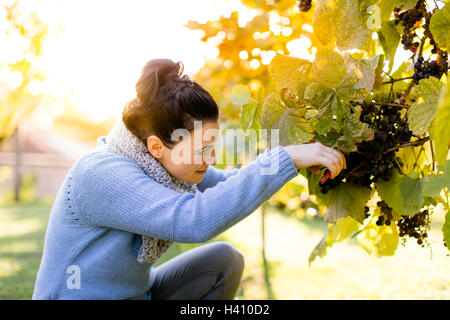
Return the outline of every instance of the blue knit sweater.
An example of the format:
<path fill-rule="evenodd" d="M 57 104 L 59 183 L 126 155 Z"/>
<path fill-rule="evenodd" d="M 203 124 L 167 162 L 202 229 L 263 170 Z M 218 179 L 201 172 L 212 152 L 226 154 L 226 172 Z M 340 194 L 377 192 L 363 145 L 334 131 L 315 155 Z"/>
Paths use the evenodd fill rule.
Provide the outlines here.
<path fill-rule="evenodd" d="M 34 289 L 33 299 L 151 299 L 150 288 L 153 282 L 151 268 L 154 263 L 140 264 L 136 259 L 138 250 L 142 242 L 141 235 L 183 243 L 201 243 L 212 239 L 246 217 L 290 180 L 298 174 L 290 157 L 282 147 L 277 147 L 258 156 L 256 160 L 240 169 L 225 170 L 209 167 L 195 194 L 182 194 L 167 188 L 149 178 L 134 160 L 109 152 L 106 148 L 106 136 L 97 138 L 97 147 L 78 159 L 72 167 L 58 192 L 52 208 L 46 234 L 43 254 Z M 278 156 L 279 170 L 275 175 L 263 175 L 260 170 L 266 161 L 275 160 Z"/>

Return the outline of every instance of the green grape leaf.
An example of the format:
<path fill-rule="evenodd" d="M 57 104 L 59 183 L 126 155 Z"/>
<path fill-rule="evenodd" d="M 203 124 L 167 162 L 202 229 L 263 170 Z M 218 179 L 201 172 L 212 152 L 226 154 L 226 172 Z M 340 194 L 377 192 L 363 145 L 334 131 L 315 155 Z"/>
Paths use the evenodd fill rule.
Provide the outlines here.
<path fill-rule="evenodd" d="M 279 134 L 280 144 L 284 145 L 304 143 L 309 141 L 314 137 L 313 130 L 310 123 L 305 118 L 300 116 L 296 111 L 295 105 L 292 105 L 293 108 L 289 108 L 278 93 L 271 93 L 266 98 L 262 107 L 261 114 L 261 127 L 268 129 L 279 129 Z M 293 103 L 293 101 L 289 99 L 289 103 Z"/>
<path fill-rule="evenodd" d="M 333 92 L 329 97 L 328 95 L 326 99 L 322 104 L 321 108 L 315 116 L 317 120 L 315 123 L 315 129 L 317 134 L 324 135 L 333 130 L 338 131 L 342 124 L 343 119 L 346 113 L 346 106 L 340 102 L 335 93 Z"/>
<path fill-rule="evenodd" d="M 367 47 L 371 39 L 371 32 L 367 25 L 367 18 L 366 9 L 370 3 L 365 1 L 351 0 L 318 0 L 316 6 L 313 16 L 313 27 L 316 35 L 320 42 L 326 45 L 335 41 L 337 46 L 340 50 L 359 49 Z"/>
<path fill-rule="evenodd" d="M 416 5 L 417 1 L 417 0 L 396 0 L 397 6 L 401 6 L 402 10 L 407 10 L 411 9 Z"/>
<path fill-rule="evenodd" d="M 323 257 L 325 256 L 327 251 L 328 245 L 327 241 L 326 241 L 328 234 L 326 234 L 314 248 L 310 255 L 308 260 L 309 264 L 309 265 L 318 257 Z"/>
<path fill-rule="evenodd" d="M 338 187 L 330 190 L 325 196 L 327 208 L 325 212 L 325 220 L 329 222 L 334 222 L 341 218 L 349 216 L 362 223 L 365 218 L 364 206 L 371 196 L 371 189 L 366 187 L 359 186 L 349 183 L 342 182 Z"/>
<path fill-rule="evenodd" d="M 361 224 L 356 220 L 350 216 L 340 218 L 336 221 L 331 229 L 327 238 L 327 242 L 331 244 L 332 243 L 339 242 L 344 240 L 348 238 L 355 232 L 360 228 Z"/>
<path fill-rule="evenodd" d="M 413 215 L 420 210 L 423 205 L 424 201 L 424 196 L 422 195 L 422 191 L 424 182 L 423 179 L 418 178 L 416 172 L 413 172 L 403 177 L 401 187 L 400 193 L 403 199 L 403 203 L 404 207 L 406 213 Z"/>
<path fill-rule="evenodd" d="M 361 224 L 350 216 L 338 219 L 335 223 L 329 224 L 328 228 L 329 228 L 328 232 L 315 247 L 311 253 L 309 257 L 309 265 L 318 257 L 324 257 L 328 248 L 332 247 L 334 243 L 342 241 L 348 238 L 355 232 L 360 228 Z"/>
<path fill-rule="evenodd" d="M 286 106 L 278 93 L 272 91 L 265 99 L 262 107 L 261 116 L 261 126 L 266 129 L 272 128 L 274 124 L 278 121 L 286 109 Z"/>
<path fill-rule="evenodd" d="M 327 112 L 328 108 L 327 107 L 323 107 L 320 111 L 319 109 L 318 118 L 315 128 L 316 132 L 321 135 L 324 135 L 328 133 L 332 127 L 333 121 L 333 115 L 331 112 Z M 340 134 L 337 138 L 341 136 Z"/>
<path fill-rule="evenodd" d="M 389 20 L 390 17 L 393 11 L 396 4 L 397 0 L 378 0 L 376 4 L 380 10 L 380 19 L 382 23 L 388 20 Z"/>
<path fill-rule="evenodd" d="M 431 18 L 430 25 L 430 30 L 433 36 L 440 48 L 444 49 L 450 49 L 450 34 L 448 31 L 450 28 L 450 5 L 446 4 L 442 9 L 436 11 Z"/>
<path fill-rule="evenodd" d="M 324 44 L 331 43 L 335 41 L 338 35 L 341 23 L 339 21 L 341 20 L 340 7 L 342 5 L 342 1 L 322 0 L 318 0 L 315 9 L 313 17 L 313 28 L 319 40 Z"/>
<path fill-rule="evenodd" d="M 378 38 L 381 45 L 386 56 L 386 59 L 389 60 L 389 67 L 387 73 L 390 74 L 393 66 L 395 54 L 400 41 L 400 34 L 398 31 L 394 21 L 387 21 L 382 23 L 380 31 L 378 31 Z"/>
<path fill-rule="evenodd" d="M 307 110 L 305 105 L 301 102 L 298 96 L 293 93 L 287 88 L 283 88 L 280 93 L 281 98 L 286 105 L 290 110 L 289 111 L 293 114 L 298 117 L 304 118 Z"/>
<path fill-rule="evenodd" d="M 334 131 L 330 131 L 325 135 L 317 135 L 315 136 L 315 140 L 321 142 L 321 143 L 331 147 L 335 147 L 335 144 L 337 140 L 341 137 L 342 137 L 342 134 L 338 132 Z"/>
<path fill-rule="evenodd" d="M 430 130 L 430 136 L 434 142 L 435 150 L 435 156 L 437 161 L 441 166 L 445 166 L 449 148 L 450 144 L 450 86 L 447 85 L 444 98 L 438 109 Z"/>
<path fill-rule="evenodd" d="M 254 101 L 252 101 L 248 103 L 243 105 L 241 111 L 240 116 L 240 120 L 241 126 L 244 130 L 248 129 L 252 129 L 256 130 L 257 134 L 261 126 L 260 127 L 261 108 L 261 104 L 258 103 Z"/>
<path fill-rule="evenodd" d="M 374 254 L 379 257 L 384 256 L 390 256 L 394 255 L 399 243 L 399 238 L 397 228 L 395 224 L 391 224 L 390 226 L 376 226 L 373 222 L 362 231 L 358 234 L 357 239 L 359 244 L 370 254 Z"/>
<path fill-rule="evenodd" d="M 315 131 L 321 137 L 318 137 L 318 141 L 327 141 L 327 144 L 346 152 L 354 151 L 357 143 L 367 139 L 373 132 L 368 125 L 360 121 L 359 120 L 359 111 L 350 112 L 350 106 L 345 103 L 349 100 L 340 90 L 336 93 L 331 93 L 331 96 L 327 96 L 327 99 L 323 106 L 315 116 L 317 120 L 314 127 Z"/>
<path fill-rule="evenodd" d="M 414 215 L 422 206 L 424 202 L 424 197 L 422 193 L 422 189 L 424 183 L 423 179 L 417 178 L 417 173 L 413 172 L 405 176 L 401 176 L 395 169 L 394 174 L 388 182 L 382 181 L 375 183 L 377 191 L 381 199 L 385 200 L 388 205 L 393 208 L 393 210 L 401 214 Z"/>
<path fill-rule="evenodd" d="M 395 156 L 400 158 L 402 163 L 402 170 L 406 175 L 414 170 L 414 165 L 416 161 L 416 156 L 418 151 L 414 149 L 418 149 L 421 147 L 408 146 L 406 147 L 400 148 L 396 154 L 397 155 Z"/>
<path fill-rule="evenodd" d="M 346 68 L 344 63 L 344 59 L 336 52 L 329 49 L 322 49 L 317 52 L 316 57 L 313 63 L 313 71 L 314 79 L 321 85 L 332 89 L 337 88 L 344 78 L 346 74 Z"/>
<path fill-rule="evenodd" d="M 416 97 L 417 102 L 414 102 L 408 110 L 408 119 L 409 127 L 415 135 L 422 136 L 429 128 L 435 116 L 441 100 L 441 89 L 442 85 L 438 78 L 431 77 L 428 79 L 424 79 L 420 80 L 419 84 L 414 88 L 413 93 Z"/>
<path fill-rule="evenodd" d="M 449 251 L 450 251 L 450 211 L 446 212 L 445 221 L 442 228 L 443 233 L 443 237 Z"/>
<path fill-rule="evenodd" d="M 443 173 L 444 174 L 432 175 L 428 175 L 423 178 L 424 182 L 422 193 L 423 196 L 434 197 L 438 196 L 443 188 L 450 186 L 450 165 L 449 167 L 450 160 L 447 160 L 447 164 Z"/>
<path fill-rule="evenodd" d="M 314 106 L 318 108 L 328 104 L 330 100 L 333 95 L 333 90 L 327 87 L 322 85 L 318 82 L 313 82 L 308 85 L 308 86 L 305 91 L 304 95 L 304 99 L 308 101 Z"/>
<path fill-rule="evenodd" d="M 353 84 L 354 82 L 353 88 L 358 89 L 366 89 L 367 91 L 371 91 L 375 83 L 376 75 L 376 71 L 378 67 L 381 56 L 380 55 L 367 59 L 354 59 L 348 54 L 344 56 L 344 59 L 347 71 L 347 77 L 352 79 Z"/>
<path fill-rule="evenodd" d="M 234 87 L 233 88 L 230 96 L 230 100 L 234 105 L 241 106 L 253 101 L 252 96 L 251 98 L 251 93 L 247 86 L 241 84 Z"/>
<path fill-rule="evenodd" d="M 302 99 L 306 88 L 310 83 L 311 80 L 309 76 L 312 65 L 310 61 L 284 55 L 277 55 L 272 60 L 269 67 L 269 72 L 276 86 L 280 91 L 284 88 L 288 88 L 292 92 L 298 95 L 300 99 Z"/>
<path fill-rule="evenodd" d="M 305 143 L 309 141 L 314 138 L 314 133 L 307 132 L 312 129 L 307 121 L 302 121 L 294 118 L 289 115 L 289 112 L 285 111 L 282 115 L 277 123 L 272 127 L 275 129 L 279 129 L 279 133 L 280 145 L 284 145 L 297 144 Z"/>
<path fill-rule="evenodd" d="M 372 134 L 373 134 L 373 130 L 369 128 L 368 124 L 359 121 L 359 115 L 355 113 L 346 116 L 341 132 L 344 134 L 340 137 L 339 137 L 333 146 L 343 151 L 347 152 L 356 151 L 356 144 L 361 142 L 365 140 Z"/>

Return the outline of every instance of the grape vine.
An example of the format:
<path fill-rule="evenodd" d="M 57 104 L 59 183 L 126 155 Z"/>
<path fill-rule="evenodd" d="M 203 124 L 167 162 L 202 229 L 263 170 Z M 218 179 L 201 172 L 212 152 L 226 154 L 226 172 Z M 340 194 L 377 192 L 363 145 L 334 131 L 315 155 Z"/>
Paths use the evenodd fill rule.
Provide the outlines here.
<path fill-rule="evenodd" d="M 319 43 L 313 62 L 280 54 L 273 58 L 269 70 L 277 90 L 271 93 L 260 103 L 252 100 L 242 105 L 241 123 L 249 124 L 244 129 L 259 127 L 280 130 L 280 144 L 289 144 L 316 141 L 338 149 L 345 155 L 347 166 L 333 180 L 325 167 L 318 176 L 306 170 L 300 172 L 308 179 L 309 191 L 323 207 L 325 220 L 330 223 L 328 232 L 312 252 L 310 262 L 318 256 L 324 256 L 327 248 L 337 241 L 357 235 L 365 249 L 378 255 L 393 255 L 400 239 L 414 238 L 419 246 L 428 245 L 428 234 L 432 214 L 440 206 L 446 215 L 443 231 L 445 245 L 450 241 L 450 220 L 448 195 L 450 182 L 450 162 L 447 158 L 450 143 L 447 125 L 450 113 L 450 91 L 446 86 L 448 71 L 448 49 L 450 45 L 447 31 L 450 26 L 450 6 L 437 1 L 375 0 L 381 11 L 381 26 L 377 30 L 378 37 L 374 37 L 366 22 L 365 8 L 353 7 L 353 2 L 338 0 L 332 5 L 326 0 L 309 1 L 301 0 L 297 4 L 303 19 L 309 15 L 303 14 L 312 8 L 314 12 L 311 23 Z M 412 54 L 403 64 L 393 63 L 399 52 Z M 374 230 L 377 235 L 374 239 L 370 230 Z"/>

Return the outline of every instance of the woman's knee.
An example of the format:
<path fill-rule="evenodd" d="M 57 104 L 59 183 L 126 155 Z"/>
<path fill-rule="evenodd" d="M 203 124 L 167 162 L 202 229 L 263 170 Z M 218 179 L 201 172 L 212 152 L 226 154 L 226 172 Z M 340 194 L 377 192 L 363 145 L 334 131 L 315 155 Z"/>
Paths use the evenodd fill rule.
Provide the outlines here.
<path fill-rule="evenodd" d="M 231 266 L 235 272 L 241 273 L 244 269 L 245 263 L 244 255 L 235 247 L 231 244 L 227 242 L 223 241 L 218 241 L 213 243 L 215 248 L 216 257 L 220 257 L 222 261 L 224 261 L 227 266 Z"/>

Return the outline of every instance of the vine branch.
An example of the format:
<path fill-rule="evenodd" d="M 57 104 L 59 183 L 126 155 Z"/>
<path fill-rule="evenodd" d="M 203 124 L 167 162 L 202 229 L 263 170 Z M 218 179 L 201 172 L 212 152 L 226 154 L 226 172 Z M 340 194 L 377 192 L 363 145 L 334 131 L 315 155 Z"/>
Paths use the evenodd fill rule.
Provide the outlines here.
<path fill-rule="evenodd" d="M 417 146 L 422 145 L 430 139 L 429 137 L 427 137 L 414 141 L 410 142 L 397 146 L 391 148 L 387 150 L 382 154 L 384 154 L 388 153 L 392 151 L 396 151 L 397 149 L 409 146 Z"/>
<path fill-rule="evenodd" d="M 410 77 L 406 77 L 395 79 L 394 79 L 387 81 L 382 82 L 382 84 L 390 84 L 400 81 L 406 80 L 413 79 L 411 75 Z"/>

